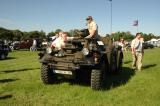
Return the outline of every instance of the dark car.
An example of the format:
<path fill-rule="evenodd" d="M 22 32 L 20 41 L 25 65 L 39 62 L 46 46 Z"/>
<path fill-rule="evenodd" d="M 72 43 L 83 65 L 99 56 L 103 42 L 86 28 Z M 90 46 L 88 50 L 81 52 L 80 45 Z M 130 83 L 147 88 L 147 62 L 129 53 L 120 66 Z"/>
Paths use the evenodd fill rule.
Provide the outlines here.
<path fill-rule="evenodd" d="M 2 41 L 0 41 L 0 59 L 4 60 L 5 59 L 7 58 L 9 51 L 9 46 L 7 45 Z"/>
<path fill-rule="evenodd" d="M 19 50 L 20 48 L 20 41 L 14 41 L 10 44 L 9 48 L 10 46 L 11 51 L 15 50 Z"/>
<path fill-rule="evenodd" d="M 50 48 L 50 47 L 46 49 L 46 51 L 39 53 L 41 65 L 41 78 L 44 84 L 50 84 L 55 82 L 57 81 L 59 77 L 58 76 L 75 79 L 76 80 L 83 79 L 81 80 L 87 79 L 84 81 L 89 81 L 93 90 L 101 90 L 106 79 L 106 73 L 109 72 L 120 72 L 121 69 L 122 71 L 122 61 L 123 57 L 122 55 L 121 48 L 112 44 L 108 45 L 110 44 L 103 41 L 104 37 L 103 39 L 93 39 L 77 38 L 75 39 L 66 41 L 66 45 L 63 52 L 61 51 L 57 51 Z M 85 42 L 89 42 L 87 46 L 83 46 Z M 85 36 L 84 34 L 83 37 Z"/>
<path fill-rule="evenodd" d="M 10 47 L 14 50 L 25 49 L 30 49 L 30 47 L 31 47 L 33 43 L 33 39 L 25 39 L 21 41 L 15 41 L 10 45 L 13 47 Z M 42 40 L 37 38 L 38 39 L 34 39 L 37 41 L 37 48 L 40 49 L 41 47 Z"/>
<path fill-rule="evenodd" d="M 154 45 L 153 45 L 149 43 L 143 43 L 143 48 L 145 49 L 152 48 L 150 49 L 154 48 Z"/>
<path fill-rule="evenodd" d="M 26 39 L 22 41 L 21 41 L 19 45 L 19 49 L 30 49 L 31 45 L 32 47 L 33 40 L 31 39 Z"/>

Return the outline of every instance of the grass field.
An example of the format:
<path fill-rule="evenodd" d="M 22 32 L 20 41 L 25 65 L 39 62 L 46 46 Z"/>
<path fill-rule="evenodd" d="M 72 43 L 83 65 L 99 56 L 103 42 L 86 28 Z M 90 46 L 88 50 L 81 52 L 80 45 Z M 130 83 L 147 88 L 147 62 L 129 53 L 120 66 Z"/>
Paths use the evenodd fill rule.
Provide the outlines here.
<path fill-rule="evenodd" d="M 74 106 L 113 106 L 117 105 L 124 106 L 160 106 L 160 52 L 160 48 L 151 49 L 145 50 L 145 54 L 143 64 L 143 68 L 142 72 L 135 72 L 131 70 L 131 54 L 128 52 L 125 53 L 124 66 L 123 72 L 118 75 L 107 75 L 107 82 L 103 91 L 95 91 L 91 90 L 90 85 L 72 83 L 72 81 L 60 81 L 59 83 L 52 85 L 44 85 L 40 78 L 40 65 L 38 61 L 38 57 L 36 52 L 22 51 L 17 51 L 10 53 L 7 60 L 0 61 L 0 106 L 53 106 L 57 105 Z"/>

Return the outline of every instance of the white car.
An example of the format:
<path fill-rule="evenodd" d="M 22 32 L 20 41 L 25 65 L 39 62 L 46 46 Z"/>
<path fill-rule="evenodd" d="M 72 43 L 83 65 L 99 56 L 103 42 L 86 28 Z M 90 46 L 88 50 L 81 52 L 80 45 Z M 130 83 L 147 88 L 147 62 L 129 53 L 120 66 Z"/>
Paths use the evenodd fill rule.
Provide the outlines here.
<path fill-rule="evenodd" d="M 160 47 L 160 41 L 158 42 L 157 43 L 157 47 Z"/>

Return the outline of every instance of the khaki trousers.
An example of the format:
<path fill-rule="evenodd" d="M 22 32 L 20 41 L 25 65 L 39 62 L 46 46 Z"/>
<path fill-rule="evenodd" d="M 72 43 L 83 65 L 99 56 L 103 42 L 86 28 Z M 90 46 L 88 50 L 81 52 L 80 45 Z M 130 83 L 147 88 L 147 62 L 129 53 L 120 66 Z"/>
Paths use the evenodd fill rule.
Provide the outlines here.
<path fill-rule="evenodd" d="M 141 70 L 142 65 L 142 61 L 143 55 L 141 52 L 136 52 L 135 55 L 132 55 L 133 60 L 132 67 L 133 68 L 138 68 L 136 69 Z"/>

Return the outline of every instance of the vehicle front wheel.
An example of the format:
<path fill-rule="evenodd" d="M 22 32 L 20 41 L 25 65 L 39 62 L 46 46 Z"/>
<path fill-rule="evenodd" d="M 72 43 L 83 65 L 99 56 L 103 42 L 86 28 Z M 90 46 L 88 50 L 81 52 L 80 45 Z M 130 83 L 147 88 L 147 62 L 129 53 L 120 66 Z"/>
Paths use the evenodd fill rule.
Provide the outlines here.
<path fill-rule="evenodd" d="M 91 75 L 91 88 L 94 90 L 101 90 L 102 88 L 103 74 L 102 70 L 92 70 Z"/>
<path fill-rule="evenodd" d="M 50 69 L 48 65 L 44 64 L 42 64 L 41 69 L 41 78 L 44 84 L 53 84 L 55 80 L 55 75 L 51 69 Z"/>

